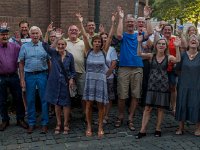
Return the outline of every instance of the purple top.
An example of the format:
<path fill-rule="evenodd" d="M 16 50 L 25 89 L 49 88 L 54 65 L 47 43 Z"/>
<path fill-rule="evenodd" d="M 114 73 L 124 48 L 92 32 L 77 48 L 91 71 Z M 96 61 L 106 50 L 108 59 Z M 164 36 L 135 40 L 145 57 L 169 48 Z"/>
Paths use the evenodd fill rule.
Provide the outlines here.
<path fill-rule="evenodd" d="M 20 46 L 19 46 L 14 43 L 8 42 L 7 45 L 7 47 L 3 47 L 2 43 L 0 43 L 0 74 L 9 74 L 17 72 L 18 66 L 18 57 L 20 49 Z"/>

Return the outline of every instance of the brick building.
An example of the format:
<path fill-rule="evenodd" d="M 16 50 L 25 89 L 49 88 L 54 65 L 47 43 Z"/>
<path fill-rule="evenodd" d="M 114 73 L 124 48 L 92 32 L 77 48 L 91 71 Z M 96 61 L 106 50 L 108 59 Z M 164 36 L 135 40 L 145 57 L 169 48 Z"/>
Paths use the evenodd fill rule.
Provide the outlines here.
<path fill-rule="evenodd" d="M 115 11 L 118 5 L 122 6 L 126 14 L 134 14 L 135 3 L 139 1 L 139 10 L 138 12 L 139 16 L 142 16 L 144 3 L 144 0 L 0 0 L 0 22 L 5 21 L 10 25 L 11 31 L 18 30 L 18 24 L 21 20 L 25 20 L 29 21 L 31 26 L 34 25 L 39 26 L 42 30 L 44 32 L 49 23 L 52 21 L 54 22 L 54 26 L 59 27 L 65 29 L 71 24 L 77 24 L 77 19 L 73 17 L 76 12 L 80 12 L 84 17 L 84 21 L 90 20 L 94 20 L 98 26 L 99 22 L 100 23 L 104 24 L 107 29 L 110 25 L 111 13 Z"/>

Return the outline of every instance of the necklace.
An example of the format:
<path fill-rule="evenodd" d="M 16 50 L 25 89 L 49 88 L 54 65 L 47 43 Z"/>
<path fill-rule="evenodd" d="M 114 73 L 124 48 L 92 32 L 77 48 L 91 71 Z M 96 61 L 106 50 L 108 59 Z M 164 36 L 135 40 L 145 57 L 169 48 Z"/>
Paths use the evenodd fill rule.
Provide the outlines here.
<path fill-rule="evenodd" d="M 193 54 L 188 53 L 190 52 L 187 53 L 190 59 L 194 59 L 197 54 L 198 54 L 198 51 Z"/>

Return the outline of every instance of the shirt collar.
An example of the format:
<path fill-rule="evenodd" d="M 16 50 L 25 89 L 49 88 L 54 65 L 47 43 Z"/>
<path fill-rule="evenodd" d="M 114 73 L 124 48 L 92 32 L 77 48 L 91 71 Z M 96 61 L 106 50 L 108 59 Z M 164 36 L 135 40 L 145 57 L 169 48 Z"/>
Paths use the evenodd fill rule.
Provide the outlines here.
<path fill-rule="evenodd" d="M 39 42 L 35 44 L 31 41 L 31 46 L 39 46 L 40 42 L 39 40 Z"/>
<path fill-rule="evenodd" d="M 7 48 L 8 47 L 8 43 L 3 44 L 1 43 L 0 42 L 0 47 L 3 48 Z"/>
<path fill-rule="evenodd" d="M 78 37 L 77 40 L 72 42 L 68 37 L 66 40 L 71 42 L 74 43 L 78 43 L 80 40 Z"/>

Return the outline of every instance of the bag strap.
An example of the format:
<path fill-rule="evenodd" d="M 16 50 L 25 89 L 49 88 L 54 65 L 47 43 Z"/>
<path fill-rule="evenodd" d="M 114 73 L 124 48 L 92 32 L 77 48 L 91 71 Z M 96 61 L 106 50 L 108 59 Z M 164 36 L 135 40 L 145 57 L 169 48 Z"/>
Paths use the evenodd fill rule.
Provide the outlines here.
<path fill-rule="evenodd" d="M 65 79 L 66 83 L 68 83 L 68 76 L 67 72 L 66 72 L 62 61 L 61 60 L 60 58 L 58 61 L 58 62 L 63 72 Z"/>
<path fill-rule="evenodd" d="M 87 59 L 89 55 L 91 52 L 92 51 L 94 50 L 92 49 L 90 50 L 89 50 L 86 56 L 85 61 L 85 71 L 86 69 L 86 65 Z M 101 50 L 103 54 L 105 61 L 106 66 L 109 68 L 109 67 L 106 60 L 106 53 L 102 50 Z"/>

